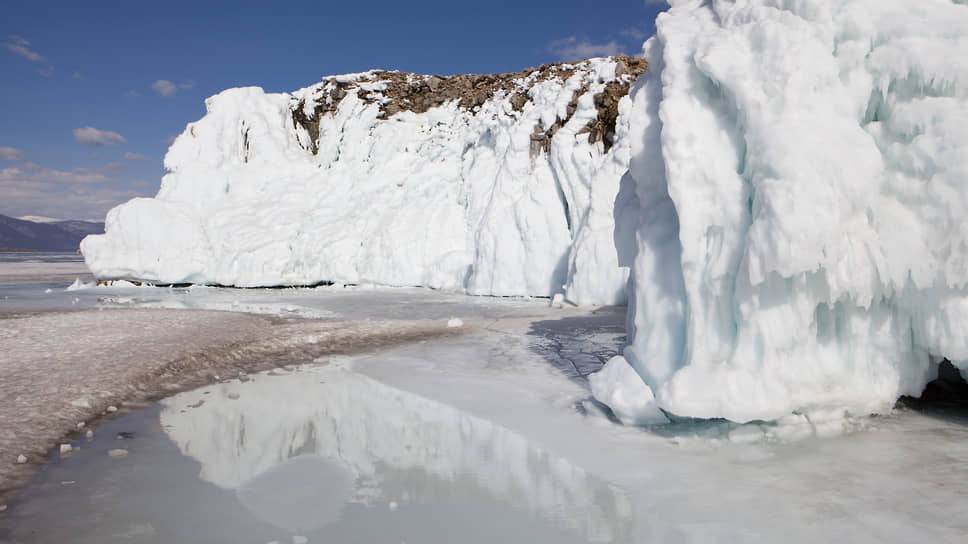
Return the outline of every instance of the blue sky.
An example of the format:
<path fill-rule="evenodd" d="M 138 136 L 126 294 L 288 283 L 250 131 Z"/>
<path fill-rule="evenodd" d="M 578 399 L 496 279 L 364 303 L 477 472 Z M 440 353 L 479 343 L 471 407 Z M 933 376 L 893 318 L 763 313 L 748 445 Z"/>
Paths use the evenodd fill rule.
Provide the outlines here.
<path fill-rule="evenodd" d="M 162 159 L 172 138 L 204 114 L 204 98 L 232 86 L 255 85 L 273 92 L 285 92 L 308 86 L 326 75 L 378 68 L 437 74 L 509 72 L 548 62 L 619 53 L 640 54 L 642 41 L 654 32 L 654 17 L 666 4 L 660 0 L 607 0 L 603 1 L 535 0 L 475 2 L 370 0 L 365 2 L 168 2 L 155 5 L 141 2 L 1 2 L 0 16 L 0 214 L 101 220 L 108 209 L 134 196 L 154 196 L 164 172 Z"/>

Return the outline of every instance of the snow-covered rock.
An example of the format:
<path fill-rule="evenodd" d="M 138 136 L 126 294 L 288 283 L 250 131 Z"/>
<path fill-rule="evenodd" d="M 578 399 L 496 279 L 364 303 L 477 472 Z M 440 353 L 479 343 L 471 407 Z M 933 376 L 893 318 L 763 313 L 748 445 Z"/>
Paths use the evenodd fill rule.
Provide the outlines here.
<path fill-rule="evenodd" d="M 646 67 L 643 61 L 622 56 L 546 66 L 511 74 L 440 77 L 381 71 L 327 77 L 320 83 L 289 94 L 268 94 L 257 88 L 229 89 L 207 100 L 207 116 L 188 126 L 172 145 L 164 161 L 168 172 L 156 197 L 133 199 L 108 213 L 105 235 L 87 237 L 81 246 L 86 262 L 97 278 L 241 286 L 304 285 L 324 282 L 430 286 L 491 295 L 550 295 L 563 291 L 573 303 L 622 303 L 627 270 L 618 266 L 612 235 L 612 212 L 619 181 L 628 166 L 627 90 Z"/>
<path fill-rule="evenodd" d="M 672 8 L 657 20 L 658 34 L 644 45 L 650 70 L 633 89 L 631 166 L 617 203 L 617 231 L 636 231 L 635 247 L 619 245 L 621 262 L 633 265 L 628 326 L 631 340 L 623 356 L 655 394 L 655 405 L 673 415 L 741 421 L 779 418 L 787 414 L 874 413 L 889 410 L 900 394 L 919 395 L 943 356 L 962 369 L 968 368 L 968 99 L 968 6 L 949 0 L 671 0 Z M 597 393 L 607 403 L 609 390 Z"/>

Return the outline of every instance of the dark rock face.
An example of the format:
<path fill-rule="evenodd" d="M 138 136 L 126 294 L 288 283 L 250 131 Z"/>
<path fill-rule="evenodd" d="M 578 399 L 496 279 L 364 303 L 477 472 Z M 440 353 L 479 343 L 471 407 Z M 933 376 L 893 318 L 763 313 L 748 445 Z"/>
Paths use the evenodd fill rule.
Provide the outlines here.
<path fill-rule="evenodd" d="M 63 221 L 52 223 L 41 223 L 17 219 L 0 214 L 0 249 L 33 250 L 39 251 L 70 252 L 77 251 L 80 241 L 89 234 L 102 234 L 104 230 L 104 223 L 98 222 L 76 221 Z"/>
<path fill-rule="evenodd" d="M 375 71 L 351 80 L 327 80 L 315 89 L 317 98 L 312 105 L 313 115 L 307 115 L 305 100 L 292 105 L 292 118 L 295 126 L 305 128 L 311 136 L 310 150 L 315 155 L 318 151 L 319 118 L 334 113 L 347 94 L 354 93 L 364 102 L 380 104 L 381 117 L 387 119 L 402 111 L 420 113 L 456 100 L 460 108 L 472 111 L 500 93 L 508 97 L 514 112 L 521 112 L 529 100 L 528 87 L 521 84 L 526 81 L 529 87 L 552 78 L 564 82 L 575 73 L 580 63 L 551 63 L 517 72 L 498 74 L 466 74 L 443 77 L 438 75 L 427 76 L 402 72 Z M 649 64 L 643 59 L 619 55 L 611 58 L 617 63 L 616 72 L 618 79 L 607 84 L 605 90 L 594 96 L 600 114 L 580 132 L 589 133 L 589 142 L 602 141 L 607 152 L 613 143 L 619 100 L 628 93 L 631 83 L 644 73 Z M 549 149 L 551 139 L 560 127 L 564 125 L 575 111 L 579 97 L 589 90 L 584 86 L 575 92 L 564 119 L 559 119 L 550 127 L 536 126 L 532 141 L 532 152 Z M 368 91 L 365 84 L 378 81 L 386 87 L 378 92 Z"/>

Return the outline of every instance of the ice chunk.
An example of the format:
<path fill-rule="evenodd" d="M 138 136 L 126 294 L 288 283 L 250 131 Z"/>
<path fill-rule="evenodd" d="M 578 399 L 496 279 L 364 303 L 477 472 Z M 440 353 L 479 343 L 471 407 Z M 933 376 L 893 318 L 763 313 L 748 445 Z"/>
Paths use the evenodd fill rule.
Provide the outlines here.
<path fill-rule="evenodd" d="M 458 328 L 463 326 L 463 321 L 459 318 L 450 318 L 447 323 L 447 327 L 450 328 Z"/>
<path fill-rule="evenodd" d="M 918 395 L 935 371 L 935 361 L 947 356 L 959 368 L 968 368 L 968 190 L 968 63 L 957 62 L 968 48 L 968 7 L 943 0 L 915 2 L 874 0 L 705 2 L 673 0 L 671 9 L 657 18 L 657 34 L 644 45 L 651 69 L 632 92 L 630 181 L 617 202 L 618 226 L 637 230 L 632 277 L 626 358 L 668 414 L 739 421 L 778 419 L 793 413 L 825 414 L 812 424 L 818 434 L 838 431 L 829 417 L 889 411 L 899 395 Z M 624 385 L 602 378 L 597 396 L 608 403 Z M 642 403 L 652 396 L 642 389 Z"/>
<path fill-rule="evenodd" d="M 599 371 L 589 376 L 589 383 L 594 396 L 609 406 L 617 418 L 625 425 L 642 425 L 667 423 L 668 419 L 659 409 L 655 402 L 651 389 L 645 384 L 622 356 L 615 356 Z"/>

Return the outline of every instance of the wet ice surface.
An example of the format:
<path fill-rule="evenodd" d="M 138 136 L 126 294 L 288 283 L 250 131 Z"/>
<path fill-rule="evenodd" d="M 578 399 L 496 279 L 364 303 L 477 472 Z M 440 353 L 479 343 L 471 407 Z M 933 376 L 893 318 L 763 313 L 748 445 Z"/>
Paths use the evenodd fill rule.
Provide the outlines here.
<path fill-rule="evenodd" d="M 342 288 L 302 289 L 242 289 L 137 287 L 127 283 L 98 288 L 83 279 L 67 290 L 74 277 L 48 273 L 61 265 L 82 266 L 73 255 L 18 254 L 0 262 L 0 505 L 11 486 L 16 484 L 57 439 L 100 414 L 110 405 L 153 398 L 224 376 L 285 363 L 305 363 L 322 354 L 358 351 L 430 336 L 461 333 L 500 318 L 526 318 L 563 312 L 540 300 L 475 298 L 417 289 Z M 26 464 L 3 463 L 22 455 L 30 460 Z M 2 282 L 2 277 L 19 278 L 28 277 L 42 280 Z"/>
<path fill-rule="evenodd" d="M 340 288 L 266 290 L 141 288 L 121 285 L 65 291 L 66 280 L 51 281 L 51 293 L 24 282 L 1 282 L 0 362 L 6 394 L 0 395 L 4 468 L 37 466 L 34 454 L 27 465 L 15 465 L 17 447 L 60 425 L 72 426 L 119 388 L 150 385 L 137 372 L 182 355 L 184 362 L 162 377 L 169 381 L 221 362 L 251 359 L 263 366 L 297 365 L 174 395 L 160 403 L 95 426 L 92 442 L 77 431 L 69 454 L 54 453 L 0 515 L 0 542 L 296 542 L 443 542 L 912 541 L 961 542 L 968 529 L 968 417 L 963 413 L 922 414 L 903 410 L 891 416 L 850 421 L 790 419 L 779 424 L 684 423 L 647 429 L 616 426 L 589 397 L 586 378 L 624 342 L 623 308 L 584 310 L 548 308 L 548 301 L 476 298 L 416 289 Z M 360 354 L 361 345 L 407 341 L 407 329 L 422 340 Z M 353 355 L 319 355 L 331 343 Z M 458 335 L 443 335 L 456 318 Z"/>
<path fill-rule="evenodd" d="M 928 415 L 905 411 L 855 424 L 859 429 L 828 438 L 809 436 L 790 441 L 763 433 L 765 426 L 689 425 L 650 429 L 622 427 L 576 407 L 588 400 L 585 385 L 557 359 L 564 330 L 549 320 L 528 327 L 519 320 L 499 320 L 483 332 L 399 346 L 360 356 L 333 356 L 305 365 L 186 392 L 97 428 L 93 442 L 76 441 L 79 448 L 63 459 L 55 455 L 0 520 L 0 536 L 15 542 L 293 542 L 296 536 L 314 542 L 694 542 L 723 541 L 962 542 L 968 525 L 963 512 L 968 498 L 968 418 L 962 413 Z M 582 319 L 578 336 L 614 335 L 615 315 L 605 312 Z M 130 454 L 116 460 L 107 451 L 124 447 Z M 121 431 L 132 433 L 126 441 L 114 439 Z"/>
<path fill-rule="evenodd" d="M 391 288 L 371 285 L 241 289 L 200 286 L 174 287 L 136 286 L 127 282 L 115 282 L 110 285 L 97 286 L 84 267 L 83 263 L 68 263 L 64 274 L 53 274 L 51 264 L 15 263 L 0 263 L 0 317 L 40 311 L 76 310 L 98 308 L 180 309 L 230 311 L 299 319 L 438 319 L 456 316 L 487 318 L 517 316 L 536 316 L 548 310 L 548 299 L 471 297 L 458 293 L 416 288 Z M 5 273 L 14 280 L 4 281 Z"/>
<path fill-rule="evenodd" d="M 14 312 L 71 309 L 78 304 L 64 292 L 64 288 L 76 279 L 91 282 L 93 278 L 84 263 L 81 255 L 74 253 L 26 253 L 0 252 L 0 318 Z"/>

